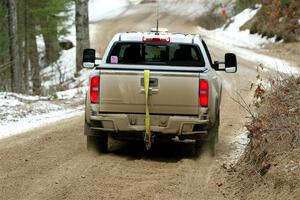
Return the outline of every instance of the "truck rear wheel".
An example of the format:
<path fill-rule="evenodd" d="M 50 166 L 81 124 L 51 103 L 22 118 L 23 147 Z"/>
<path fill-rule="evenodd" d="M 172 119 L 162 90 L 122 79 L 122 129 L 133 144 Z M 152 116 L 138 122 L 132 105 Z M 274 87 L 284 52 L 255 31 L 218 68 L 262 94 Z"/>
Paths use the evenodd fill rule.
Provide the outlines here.
<path fill-rule="evenodd" d="M 87 147 L 88 151 L 92 151 L 93 150 L 102 153 L 106 153 L 108 150 L 108 134 L 106 133 L 101 132 L 101 134 L 97 133 L 97 131 L 96 130 L 92 130 L 89 126 L 87 122 L 85 122 L 84 127 L 84 131 L 86 136 L 87 134 Z"/>
<path fill-rule="evenodd" d="M 108 136 L 106 135 L 102 135 L 101 137 L 95 136 L 87 136 L 87 147 L 88 151 L 93 151 L 95 150 L 100 153 L 107 153 L 108 149 Z"/>
<path fill-rule="evenodd" d="M 217 118 L 214 124 L 208 131 L 208 145 L 211 156 L 215 156 L 216 152 L 216 144 L 218 143 L 219 131 L 220 118 L 218 113 Z"/>
<path fill-rule="evenodd" d="M 198 151 L 201 149 L 205 152 L 209 151 L 209 154 L 213 157 L 215 156 L 216 152 L 216 144 L 218 143 L 219 129 L 220 119 L 218 114 L 215 124 L 208 130 L 208 136 L 207 140 L 196 140 L 195 143 L 195 155 L 198 156 L 200 152 Z"/>

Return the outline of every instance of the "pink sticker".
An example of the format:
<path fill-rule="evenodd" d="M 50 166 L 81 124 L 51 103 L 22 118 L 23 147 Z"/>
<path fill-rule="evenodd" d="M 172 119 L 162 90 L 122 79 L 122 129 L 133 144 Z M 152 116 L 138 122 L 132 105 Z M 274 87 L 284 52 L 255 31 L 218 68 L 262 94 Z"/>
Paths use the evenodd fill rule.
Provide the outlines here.
<path fill-rule="evenodd" d="M 111 64 L 118 64 L 118 57 L 116 56 L 111 56 Z"/>

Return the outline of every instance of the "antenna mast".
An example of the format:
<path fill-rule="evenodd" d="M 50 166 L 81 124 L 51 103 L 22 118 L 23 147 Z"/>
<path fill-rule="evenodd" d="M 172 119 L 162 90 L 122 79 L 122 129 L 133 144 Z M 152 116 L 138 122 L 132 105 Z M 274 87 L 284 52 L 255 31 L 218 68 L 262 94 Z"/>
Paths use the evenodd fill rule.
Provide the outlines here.
<path fill-rule="evenodd" d="M 159 31 L 159 0 L 157 0 L 157 25 L 156 30 L 158 34 Z"/>

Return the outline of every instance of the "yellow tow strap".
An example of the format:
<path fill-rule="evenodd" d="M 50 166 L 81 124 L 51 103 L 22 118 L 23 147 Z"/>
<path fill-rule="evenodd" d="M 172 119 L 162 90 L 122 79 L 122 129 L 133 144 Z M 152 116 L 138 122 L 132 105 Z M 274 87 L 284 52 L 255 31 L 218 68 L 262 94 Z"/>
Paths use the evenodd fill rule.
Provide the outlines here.
<path fill-rule="evenodd" d="M 144 140 L 146 145 L 147 150 L 151 149 L 152 137 L 150 126 L 150 117 L 148 101 L 149 97 L 149 87 L 150 71 L 148 70 L 144 70 L 144 78 L 145 96 L 145 103 L 146 107 L 145 114 L 146 114 L 145 119 L 145 136 Z"/>

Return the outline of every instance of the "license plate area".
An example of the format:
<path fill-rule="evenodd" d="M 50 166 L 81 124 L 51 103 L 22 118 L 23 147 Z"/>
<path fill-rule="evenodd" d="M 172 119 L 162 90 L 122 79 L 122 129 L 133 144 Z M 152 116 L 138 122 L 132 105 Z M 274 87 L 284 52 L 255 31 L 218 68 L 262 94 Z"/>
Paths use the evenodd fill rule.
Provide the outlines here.
<path fill-rule="evenodd" d="M 150 116 L 150 122 L 151 126 L 155 126 L 166 127 L 168 125 L 169 117 L 167 116 Z M 128 115 L 129 124 L 132 125 L 140 126 L 144 126 L 145 124 L 145 115 Z"/>

